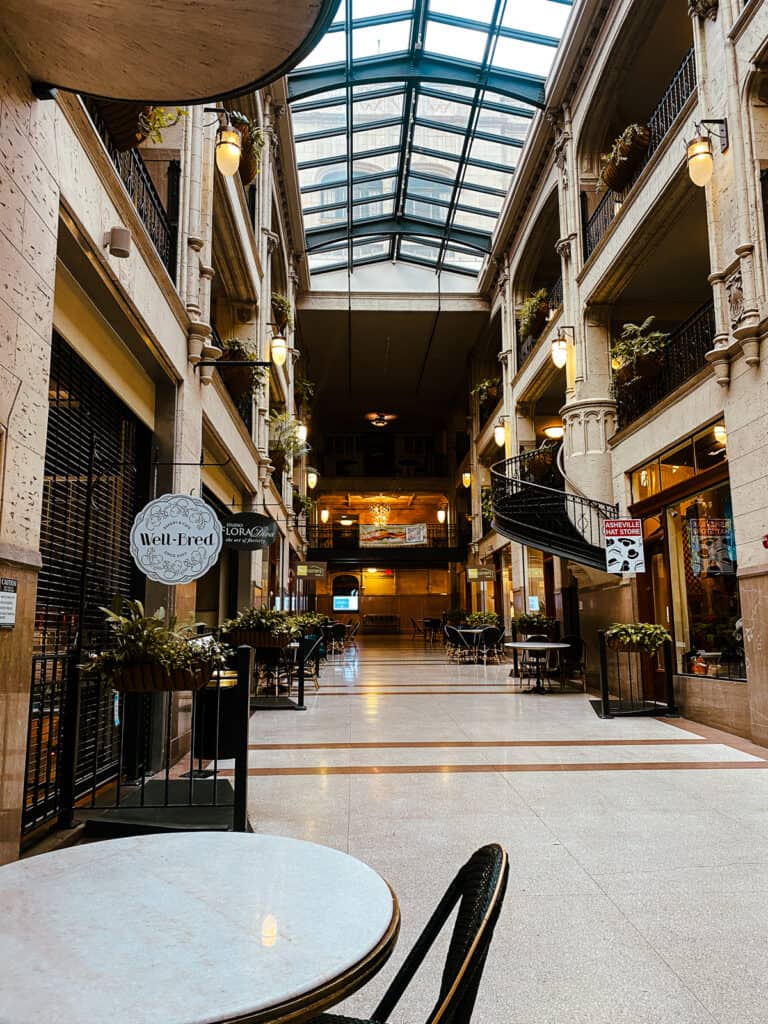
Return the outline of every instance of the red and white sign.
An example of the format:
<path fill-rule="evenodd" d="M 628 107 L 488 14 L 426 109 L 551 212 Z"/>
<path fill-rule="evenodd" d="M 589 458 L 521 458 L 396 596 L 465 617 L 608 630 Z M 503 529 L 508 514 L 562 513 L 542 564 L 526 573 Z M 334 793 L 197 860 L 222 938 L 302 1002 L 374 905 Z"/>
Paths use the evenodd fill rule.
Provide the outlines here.
<path fill-rule="evenodd" d="M 604 521 L 604 530 L 606 553 L 606 572 L 616 574 L 634 572 L 645 572 L 642 521 L 638 519 L 617 519 Z"/>

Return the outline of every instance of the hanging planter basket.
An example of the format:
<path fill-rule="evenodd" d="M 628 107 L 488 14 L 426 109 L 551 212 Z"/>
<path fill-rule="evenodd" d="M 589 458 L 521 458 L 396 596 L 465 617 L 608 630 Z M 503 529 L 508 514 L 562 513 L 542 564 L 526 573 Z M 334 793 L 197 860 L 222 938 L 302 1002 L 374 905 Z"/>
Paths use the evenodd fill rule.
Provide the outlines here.
<path fill-rule="evenodd" d="M 246 188 L 252 184 L 258 175 L 260 168 L 260 162 L 253 150 L 251 134 L 250 129 L 245 125 L 238 125 L 242 135 L 242 143 L 241 156 L 239 166 L 239 173 L 243 186 Z"/>
<path fill-rule="evenodd" d="M 628 653 L 647 653 L 645 648 L 638 642 L 630 643 L 620 642 L 612 638 L 606 637 L 606 646 L 612 650 Z"/>
<path fill-rule="evenodd" d="M 659 352 L 639 357 L 635 362 L 626 363 L 615 372 L 615 381 L 618 386 L 624 388 L 639 386 L 659 376 L 665 364 L 665 353 Z"/>
<path fill-rule="evenodd" d="M 603 165 L 600 176 L 606 187 L 615 193 L 620 193 L 626 188 L 634 174 L 640 165 L 650 143 L 650 134 L 647 126 L 636 126 L 628 138 L 619 144 L 617 156 L 611 158 Z"/>
<path fill-rule="evenodd" d="M 184 669 L 167 670 L 157 662 L 140 662 L 124 666 L 114 683 L 114 688 L 120 691 L 141 693 L 185 691 L 202 689 L 209 683 L 212 673 L 210 665 L 202 664 L 196 670 Z"/>
<path fill-rule="evenodd" d="M 115 147 L 120 152 L 125 152 L 136 147 L 149 136 L 139 128 L 141 115 L 149 116 L 152 108 L 146 104 L 109 100 L 98 100 L 96 103 L 101 117 Z"/>
<path fill-rule="evenodd" d="M 240 399 L 253 391 L 253 369 L 246 366 L 238 366 L 226 369 L 222 375 L 228 390 L 234 399 Z M 223 363 L 243 360 L 242 355 L 224 348 L 218 362 Z"/>
<path fill-rule="evenodd" d="M 277 635 L 268 630 L 261 630 L 250 628 L 242 628 L 236 627 L 229 632 L 229 641 L 231 646 L 236 647 L 245 645 L 257 648 L 285 648 L 291 638 L 286 634 Z"/>

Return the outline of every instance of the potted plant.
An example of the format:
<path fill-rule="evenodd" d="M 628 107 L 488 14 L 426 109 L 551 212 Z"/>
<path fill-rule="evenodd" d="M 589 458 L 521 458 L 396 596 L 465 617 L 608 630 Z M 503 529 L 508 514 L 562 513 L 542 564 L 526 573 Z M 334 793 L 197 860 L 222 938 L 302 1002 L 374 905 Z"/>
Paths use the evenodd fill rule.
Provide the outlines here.
<path fill-rule="evenodd" d="M 628 652 L 641 652 L 653 655 L 667 640 L 671 640 L 670 633 L 663 626 L 652 623 L 614 623 L 605 632 L 606 645 L 612 649 Z"/>
<path fill-rule="evenodd" d="M 626 127 L 614 142 L 609 151 L 601 156 L 600 178 L 605 186 L 615 192 L 623 191 L 640 164 L 649 144 L 650 136 L 648 126 L 634 123 Z"/>
<path fill-rule="evenodd" d="M 255 365 L 251 367 L 245 366 L 237 366 L 226 370 L 223 376 L 228 389 L 235 399 L 249 395 L 254 396 L 262 390 L 268 378 L 267 368 Z M 245 360 L 255 363 L 258 361 L 258 354 L 254 345 L 236 338 L 230 338 L 222 341 L 223 349 L 218 363 L 237 362 Z"/>
<path fill-rule="evenodd" d="M 294 485 L 293 492 L 293 504 L 294 512 L 298 515 L 303 515 L 309 518 L 316 504 L 315 500 L 309 494 L 301 495 L 298 489 Z"/>
<path fill-rule="evenodd" d="M 96 106 L 114 146 L 120 152 L 124 152 L 137 146 L 148 138 L 157 143 L 162 143 L 162 130 L 176 124 L 181 117 L 187 116 L 188 110 L 178 107 L 171 113 L 167 108 L 140 103 L 111 100 L 95 100 Z"/>
<path fill-rule="evenodd" d="M 129 692 L 146 692 L 200 689 L 208 683 L 214 668 L 223 666 L 230 650 L 212 637 L 199 637 L 192 626 L 178 630 L 173 619 L 166 626 L 164 608 L 147 617 L 141 601 L 117 599 L 112 609 L 102 608 L 113 642 L 112 647 L 93 656 L 83 669 L 87 674 L 100 678 L 105 686 Z"/>
<path fill-rule="evenodd" d="M 278 328 L 281 334 L 293 326 L 293 311 L 292 306 L 287 297 L 282 294 L 274 291 L 271 296 L 271 302 L 275 324 Z"/>
<path fill-rule="evenodd" d="M 616 381 L 619 386 L 626 386 L 642 379 L 657 376 L 664 363 L 664 352 L 670 338 L 670 334 L 652 329 L 655 319 L 652 314 L 641 324 L 625 323 L 622 328 L 620 339 L 614 342 L 611 348 L 611 359 L 612 367 L 616 373 Z"/>
<path fill-rule="evenodd" d="M 297 377 L 294 382 L 294 394 L 297 405 L 305 407 L 309 405 L 315 393 L 315 383 L 309 379 Z"/>
<path fill-rule="evenodd" d="M 541 288 L 529 296 L 523 303 L 518 312 L 519 330 L 521 338 L 538 337 L 545 325 L 549 315 L 548 295 L 546 288 Z"/>
<path fill-rule="evenodd" d="M 266 608 L 250 608 L 242 611 L 233 619 L 224 622 L 222 628 L 233 647 L 244 645 L 256 647 L 285 647 L 294 635 L 298 635 L 298 630 L 293 624 L 287 613 L 279 610 Z"/>
<path fill-rule="evenodd" d="M 481 490 L 481 511 L 483 520 L 492 524 L 494 517 L 494 511 L 492 487 L 483 487 Z"/>
<path fill-rule="evenodd" d="M 273 414 L 269 417 L 270 435 L 276 450 L 287 458 L 296 459 L 310 452 L 310 447 L 300 439 L 298 431 L 299 423 L 290 413 L 285 411 Z"/>
<path fill-rule="evenodd" d="M 467 615 L 465 624 L 469 628 L 476 628 L 486 626 L 493 626 L 498 627 L 499 623 L 499 618 L 496 612 L 492 611 L 485 611 L 483 612 L 474 612 Z"/>
<path fill-rule="evenodd" d="M 469 395 L 477 396 L 478 401 L 481 406 L 487 403 L 489 399 L 497 400 L 501 381 L 500 377 L 486 378 L 480 381 L 471 391 Z"/>
<path fill-rule="evenodd" d="M 232 111 L 229 115 L 231 123 L 241 132 L 242 140 L 241 156 L 239 166 L 239 174 L 244 187 L 249 186 L 255 179 L 261 168 L 261 155 L 265 142 L 265 136 L 263 130 L 254 122 L 244 114 L 238 111 Z"/>
<path fill-rule="evenodd" d="M 159 106 L 150 106 L 143 109 L 138 119 L 138 128 L 144 139 L 148 138 L 153 142 L 160 145 L 163 141 L 162 131 L 173 126 L 183 117 L 189 116 L 186 108 L 178 107 L 172 112 L 167 108 Z"/>
<path fill-rule="evenodd" d="M 522 613 L 514 619 L 517 631 L 523 635 L 540 634 L 549 634 L 552 630 L 555 624 L 555 620 L 540 612 L 534 612 L 530 613 Z"/>

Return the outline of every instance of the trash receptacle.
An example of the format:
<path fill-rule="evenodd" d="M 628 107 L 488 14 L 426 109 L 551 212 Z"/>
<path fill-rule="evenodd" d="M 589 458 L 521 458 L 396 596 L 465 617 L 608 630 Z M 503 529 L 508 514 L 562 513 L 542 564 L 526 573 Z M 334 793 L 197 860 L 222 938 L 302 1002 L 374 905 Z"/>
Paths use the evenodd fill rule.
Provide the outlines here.
<path fill-rule="evenodd" d="M 214 676 L 208 686 L 195 692 L 195 732 L 193 746 L 193 756 L 199 760 L 229 759 L 235 758 L 237 754 L 236 739 L 238 732 L 236 719 L 237 709 L 237 672 L 233 670 L 222 670 L 218 677 Z M 217 719 L 218 721 L 218 751 L 217 748 Z"/>

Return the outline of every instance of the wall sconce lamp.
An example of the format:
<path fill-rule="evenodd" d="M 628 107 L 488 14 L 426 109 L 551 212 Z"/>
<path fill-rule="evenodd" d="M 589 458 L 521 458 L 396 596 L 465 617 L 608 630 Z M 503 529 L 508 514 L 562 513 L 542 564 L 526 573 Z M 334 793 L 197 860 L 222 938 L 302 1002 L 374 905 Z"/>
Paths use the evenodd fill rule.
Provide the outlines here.
<path fill-rule="evenodd" d="M 304 423 L 299 421 L 297 428 L 297 437 L 299 441 L 302 445 L 306 443 L 308 436 L 308 426 Z"/>
<path fill-rule="evenodd" d="M 559 328 L 557 336 L 551 341 L 551 356 L 553 364 L 560 369 L 566 366 L 568 355 L 568 344 L 575 341 L 575 327 L 564 325 Z M 566 332 L 572 332 L 570 338 Z"/>
<path fill-rule="evenodd" d="M 564 426 L 555 424 L 544 428 L 543 433 L 549 440 L 561 440 L 564 435 Z"/>
<path fill-rule="evenodd" d="M 311 467 L 307 467 L 306 474 L 306 479 L 307 487 L 312 491 L 317 485 L 319 477 L 317 470 Z"/>
<path fill-rule="evenodd" d="M 129 229 L 121 225 L 116 225 L 111 227 L 109 231 L 105 232 L 104 239 L 104 247 L 108 249 L 110 255 L 119 258 L 127 258 L 130 256 L 131 238 L 131 234 Z"/>
<path fill-rule="evenodd" d="M 327 524 L 329 520 L 329 511 L 326 507 L 320 510 L 320 519 L 323 524 Z"/>
<path fill-rule="evenodd" d="M 217 168 L 223 176 L 230 177 L 236 173 L 239 167 L 242 153 L 242 133 L 232 123 L 229 111 L 222 107 L 205 107 L 204 111 L 208 113 L 214 113 L 218 115 L 219 124 L 215 139 L 215 159 Z"/>
<path fill-rule="evenodd" d="M 270 354 L 271 362 L 277 366 L 281 366 L 285 364 L 287 358 L 288 346 L 286 339 L 282 335 L 278 334 L 272 337 L 270 343 Z"/>
<path fill-rule="evenodd" d="M 695 124 L 696 136 L 686 144 L 686 156 L 689 175 L 692 182 L 701 188 L 708 184 L 712 177 L 714 164 L 712 139 L 716 134 L 720 143 L 720 151 L 723 152 L 728 148 L 729 142 L 727 119 L 708 119 Z M 710 130 L 709 125 L 716 125 L 717 131 Z"/>
<path fill-rule="evenodd" d="M 446 510 L 442 508 L 438 509 L 436 514 L 438 523 L 442 525 L 446 520 Z"/>
<path fill-rule="evenodd" d="M 506 439 L 505 417 L 501 416 L 494 428 L 494 441 L 498 447 L 504 447 Z"/>
<path fill-rule="evenodd" d="M 464 487 L 468 489 L 471 484 L 471 473 L 467 471 L 462 473 L 462 483 Z"/>

